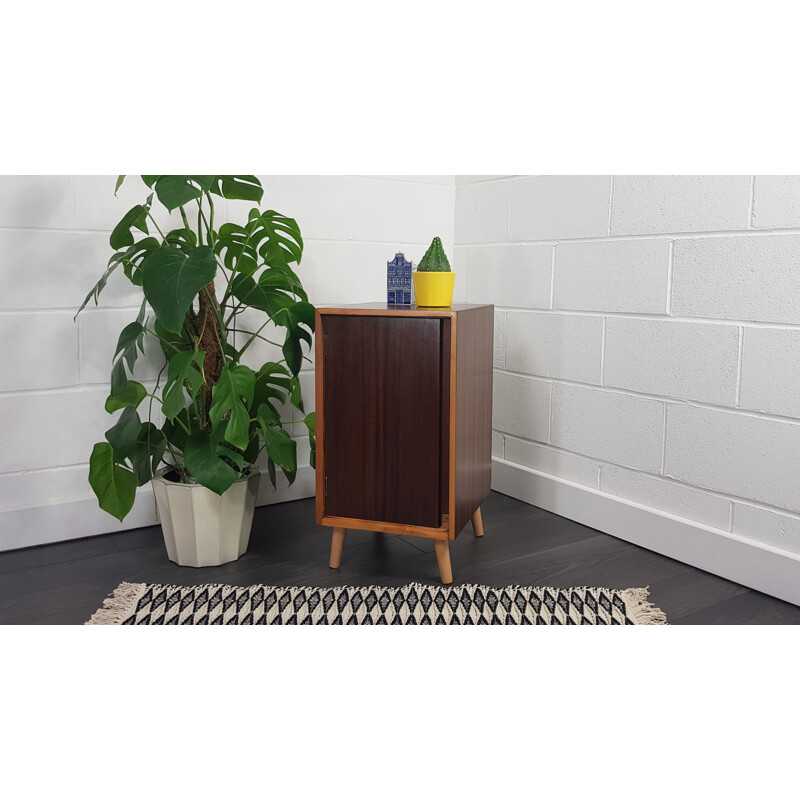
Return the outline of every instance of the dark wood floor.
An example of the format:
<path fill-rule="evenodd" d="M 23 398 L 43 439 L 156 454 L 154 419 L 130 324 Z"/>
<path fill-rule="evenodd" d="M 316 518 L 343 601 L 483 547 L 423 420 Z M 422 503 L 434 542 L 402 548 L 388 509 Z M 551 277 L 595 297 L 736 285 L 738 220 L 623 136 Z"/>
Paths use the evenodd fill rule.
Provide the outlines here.
<path fill-rule="evenodd" d="M 220 567 L 197 569 L 180 567 L 168 561 L 159 526 L 8 552 L 0 554 L 0 624 L 80 624 L 86 621 L 118 584 L 122 581 L 185 584 L 209 583 L 295 585 L 400 585 L 411 582 L 439 583 L 433 543 L 428 540 L 349 530 L 340 570 L 327 567 L 331 532 L 314 524 L 314 499 L 257 508 L 249 549 L 238 561 Z M 800 624 L 800 608 L 720 578 L 500 494 L 492 493 L 483 506 L 485 537 L 476 539 L 468 527 L 450 547 L 455 582 L 495 585 L 603 586 L 613 588 L 650 586 L 650 600 L 666 612 L 670 624 Z"/>

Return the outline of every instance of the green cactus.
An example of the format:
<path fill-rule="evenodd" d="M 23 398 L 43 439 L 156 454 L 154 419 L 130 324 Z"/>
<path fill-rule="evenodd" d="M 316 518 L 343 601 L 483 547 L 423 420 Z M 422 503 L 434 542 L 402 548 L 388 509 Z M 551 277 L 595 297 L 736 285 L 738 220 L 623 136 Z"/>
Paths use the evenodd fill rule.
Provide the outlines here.
<path fill-rule="evenodd" d="M 423 257 L 420 261 L 417 268 L 417 272 L 450 272 L 451 268 L 439 237 L 435 237 L 430 246 Z"/>

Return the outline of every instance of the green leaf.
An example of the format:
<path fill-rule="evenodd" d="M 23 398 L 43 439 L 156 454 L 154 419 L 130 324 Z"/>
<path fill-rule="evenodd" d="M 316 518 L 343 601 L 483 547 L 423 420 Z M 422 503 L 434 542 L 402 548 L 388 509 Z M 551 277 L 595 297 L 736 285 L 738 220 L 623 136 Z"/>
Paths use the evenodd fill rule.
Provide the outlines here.
<path fill-rule="evenodd" d="M 250 215 L 250 219 L 245 229 L 251 233 L 251 239 L 259 254 L 268 267 L 287 267 L 292 263 L 300 263 L 303 249 L 303 241 L 299 227 L 294 219 L 271 210 L 259 215 L 254 209 Z"/>
<path fill-rule="evenodd" d="M 144 486 L 152 477 L 158 468 L 167 445 L 167 441 L 162 431 L 149 421 L 142 424 L 137 436 L 135 448 L 130 458 L 133 469 L 137 477 L 138 486 Z"/>
<path fill-rule="evenodd" d="M 310 466 L 315 469 L 316 465 L 316 445 L 315 412 L 311 412 L 305 417 L 303 421 L 309 432 L 310 454 Z"/>
<path fill-rule="evenodd" d="M 181 331 L 186 312 L 199 292 L 214 279 L 217 267 L 215 256 L 211 248 L 207 246 L 200 246 L 193 250 L 188 256 L 180 250 L 170 247 L 163 247 L 147 256 L 142 264 L 143 287 L 146 298 L 157 318 L 166 329 L 176 333 Z"/>
<path fill-rule="evenodd" d="M 159 176 L 155 183 L 154 188 L 159 201 L 170 211 L 202 196 L 202 189 L 191 180 L 190 176 L 171 175 Z"/>
<path fill-rule="evenodd" d="M 124 255 L 116 252 L 109 260 L 107 268 L 101 277 L 95 285 L 90 291 L 79 308 L 76 312 L 74 319 L 77 318 L 78 314 L 83 310 L 93 297 L 97 306 L 99 296 L 105 287 L 108 279 L 113 272 L 118 268 L 123 261 Z"/>
<path fill-rule="evenodd" d="M 100 508 L 122 521 L 129 512 L 134 504 L 137 485 L 136 476 L 129 470 L 114 463 L 114 455 L 112 445 L 106 442 L 95 444 L 90 458 L 89 479 L 90 484 L 99 502 Z"/>
<path fill-rule="evenodd" d="M 255 376 L 252 370 L 244 365 L 238 365 L 231 368 L 227 364 L 223 367 L 219 380 L 212 389 L 212 402 L 209 413 L 212 423 L 216 428 L 226 415 L 230 415 L 225 438 L 229 442 L 242 450 L 247 447 L 249 439 L 250 418 L 248 409 L 252 401 L 255 381 Z"/>
<path fill-rule="evenodd" d="M 275 362 L 266 362 L 257 373 L 251 408 L 258 409 L 261 403 L 266 402 L 270 399 L 275 399 L 281 404 L 285 403 L 291 380 L 289 371 L 282 365 Z"/>
<path fill-rule="evenodd" d="M 131 407 L 126 407 L 123 411 L 115 425 L 105 433 L 105 438 L 112 445 L 115 461 L 120 463 L 131 456 L 136 449 L 137 439 L 142 424 L 136 409 Z"/>
<path fill-rule="evenodd" d="M 263 196 L 263 189 L 259 180 L 254 176 L 215 176 L 214 185 L 210 190 L 214 193 L 220 195 L 228 199 L 237 199 L 253 201 L 259 203 Z"/>
<path fill-rule="evenodd" d="M 140 383 L 133 381 L 127 381 L 119 391 L 110 395 L 105 402 L 105 409 L 108 413 L 112 413 L 122 408 L 130 407 L 135 408 L 138 406 L 147 394 L 146 389 Z"/>
<path fill-rule="evenodd" d="M 188 350 L 173 354 L 169 361 L 168 376 L 164 389 L 162 410 L 166 419 L 172 420 L 185 408 L 186 404 L 184 389 L 188 383 L 189 398 L 194 399 L 204 383 L 203 376 L 201 372 L 205 357 L 205 351 Z"/>
<path fill-rule="evenodd" d="M 117 193 L 124 181 L 126 176 L 124 175 L 119 175 L 116 182 L 114 192 L 115 197 Z"/>
<path fill-rule="evenodd" d="M 297 472 L 296 443 L 285 430 L 273 428 L 262 424 L 261 426 L 267 452 L 271 459 L 286 472 Z"/>
<path fill-rule="evenodd" d="M 265 287 L 256 282 L 252 277 L 242 273 L 237 273 L 233 278 L 230 284 L 229 291 L 238 301 L 248 306 L 265 312 L 271 318 L 292 305 L 295 301 L 287 294 L 272 287 Z"/>
<path fill-rule="evenodd" d="M 149 206 L 145 205 L 136 205 L 126 213 L 111 233 L 110 238 L 110 245 L 115 250 L 133 245 L 134 239 L 130 228 L 135 227 L 148 234 L 147 221 Z"/>
<path fill-rule="evenodd" d="M 128 378 L 124 366 L 124 361 L 120 359 L 114 365 L 111 372 L 110 387 L 111 395 L 114 396 L 119 394 L 128 382 Z"/>
<path fill-rule="evenodd" d="M 258 424 L 263 428 L 278 425 L 281 423 L 280 417 L 277 411 L 271 404 L 264 402 L 259 405 L 257 413 Z"/>
<path fill-rule="evenodd" d="M 192 230 L 183 227 L 168 232 L 165 236 L 165 241 L 169 246 L 178 248 L 186 252 L 187 254 L 197 246 L 197 236 Z"/>
<path fill-rule="evenodd" d="M 225 265 L 229 270 L 241 272 L 247 275 L 251 275 L 258 269 L 258 257 L 254 246 L 249 241 L 249 236 L 243 227 L 234 223 L 225 223 L 220 228 L 215 244 L 215 252 L 222 258 Z"/>
<path fill-rule="evenodd" d="M 240 474 L 236 469 L 224 460 L 222 456 L 229 457 L 230 451 L 221 444 L 221 436 L 226 426 L 221 426 L 222 430 L 212 431 L 200 430 L 193 433 L 188 437 L 184 452 L 184 463 L 195 480 L 221 496 L 236 480 Z"/>
<path fill-rule="evenodd" d="M 304 413 L 300 382 L 298 376 L 293 376 L 291 380 L 290 390 L 290 403 L 300 411 Z"/>
<path fill-rule="evenodd" d="M 143 326 L 139 321 L 135 321 L 126 326 L 120 334 L 114 355 L 114 359 L 122 352 L 122 358 L 127 363 L 128 369 L 132 371 L 138 356 L 137 347 L 139 351 L 144 352 L 143 339 L 145 331 Z"/>
<path fill-rule="evenodd" d="M 163 426 L 163 432 L 168 442 L 180 451 L 184 451 L 188 435 L 187 430 L 191 430 L 191 423 L 189 417 L 189 409 L 184 409 L 172 420 L 166 420 Z"/>
<path fill-rule="evenodd" d="M 152 188 L 154 184 L 161 176 L 146 175 L 142 175 L 141 177 L 143 181 L 148 187 L 148 188 Z"/>

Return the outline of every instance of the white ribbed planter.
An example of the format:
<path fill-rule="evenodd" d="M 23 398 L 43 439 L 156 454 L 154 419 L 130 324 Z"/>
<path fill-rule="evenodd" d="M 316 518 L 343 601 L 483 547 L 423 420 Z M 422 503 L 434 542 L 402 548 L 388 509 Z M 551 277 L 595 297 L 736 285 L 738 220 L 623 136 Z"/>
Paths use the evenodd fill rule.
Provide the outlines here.
<path fill-rule="evenodd" d="M 166 480 L 162 474 L 167 470 L 161 470 L 151 479 L 168 556 L 174 562 L 182 566 L 216 566 L 236 560 L 247 550 L 260 480 L 260 472 L 240 478 L 221 496 L 198 484 L 184 484 Z"/>

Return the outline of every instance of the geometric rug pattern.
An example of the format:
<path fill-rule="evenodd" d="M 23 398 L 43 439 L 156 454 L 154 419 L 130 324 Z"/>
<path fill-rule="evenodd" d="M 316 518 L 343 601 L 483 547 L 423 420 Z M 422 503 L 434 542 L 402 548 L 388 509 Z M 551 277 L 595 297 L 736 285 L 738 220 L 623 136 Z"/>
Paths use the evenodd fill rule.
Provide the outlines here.
<path fill-rule="evenodd" d="M 622 590 L 584 587 L 567 589 L 523 586 L 491 587 L 477 585 L 439 586 L 414 583 L 399 587 L 364 586 L 316 587 L 278 587 L 266 585 L 244 587 L 216 584 L 192 586 L 122 583 L 86 624 L 139 625 L 623 625 L 666 624 L 666 615 L 647 601 L 648 590 L 640 588 Z"/>

